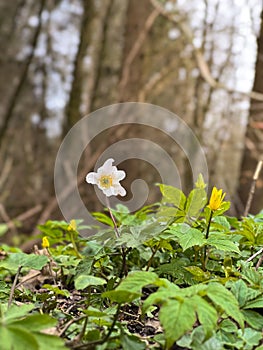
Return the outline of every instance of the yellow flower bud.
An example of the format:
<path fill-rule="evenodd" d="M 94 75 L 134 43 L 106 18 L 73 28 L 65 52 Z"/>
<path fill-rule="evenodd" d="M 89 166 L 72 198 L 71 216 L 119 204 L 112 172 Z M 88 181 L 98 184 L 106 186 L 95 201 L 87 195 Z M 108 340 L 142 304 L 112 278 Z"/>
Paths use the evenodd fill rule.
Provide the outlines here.
<path fill-rule="evenodd" d="M 77 229 L 77 227 L 76 220 L 71 220 L 68 227 L 68 231 L 76 231 Z"/>
<path fill-rule="evenodd" d="M 45 235 L 42 239 L 42 247 L 45 248 L 49 248 L 50 244 L 48 239 Z"/>

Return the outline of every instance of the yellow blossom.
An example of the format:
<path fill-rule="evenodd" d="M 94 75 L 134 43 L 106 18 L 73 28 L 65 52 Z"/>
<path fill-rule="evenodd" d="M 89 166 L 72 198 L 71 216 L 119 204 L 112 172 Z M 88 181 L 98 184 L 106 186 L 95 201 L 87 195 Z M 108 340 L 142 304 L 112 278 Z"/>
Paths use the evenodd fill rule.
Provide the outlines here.
<path fill-rule="evenodd" d="M 223 201 L 226 194 L 225 192 L 224 194 L 222 189 L 219 190 L 215 187 L 213 187 L 213 188 L 210 199 L 208 206 L 211 210 L 215 211 L 215 210 L 219 209 L 222 204 Z"/>
<path fill-rule="evenodd" d="M 68 229 L 70 231 L 76 231 L 77 229 L 77 227 L 76 220 L 71 220 L 69 224 Z"/>
<path fill-rule="evenodd" d="M 48 239 L 45 235 L 42 239 L 42 247 L 45 248 L 49 248 L 50 244 Z"/>

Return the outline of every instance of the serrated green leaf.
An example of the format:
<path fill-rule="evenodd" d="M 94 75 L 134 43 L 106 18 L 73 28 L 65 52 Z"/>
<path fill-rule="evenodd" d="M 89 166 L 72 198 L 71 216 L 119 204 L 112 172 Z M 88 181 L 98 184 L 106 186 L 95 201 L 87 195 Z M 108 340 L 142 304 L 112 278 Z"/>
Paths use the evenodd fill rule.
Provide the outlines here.
<path fill-rule="evenodd" d="M 245 309 L 262 308 L 263 308 L 263 297 L 262 295 L 257 298 L 253 300 L 249 301 L 248 301 L 244 307 Z"/>
<path fill-rule="evenodd" d="M 223 309 L 226 314 L 231 317 L 243 328 L 244 326 L 244 319 L 242 314 L 238 306 L 238 302 L 237 300 L 231 292 L 222 285 L 216 282 L 213 282 L 208 285 L 207 290 L 207 295 L 213 302 L 214 304 Z"/>
<path fill-rule="evenodd" d="M 215 216 L 212 223 L 213 230 L 215 228 L 219 230 L 220 231 L 230 231 L 231 227 L 231 226 L 228 221 L 226 217 L 224 216 Z"/>
<path fill-rule="evenodd" d="M 242 308 L 245 304 L 247 300 L 248 288 L 244 281 L 241 279 L 231 285 L 231 291 L 234 295 L 238 301 L 240 307 Z"/>
<path fill-rule="evenodd" d="M 228 319 L 224 319 L 221 323 L 220 321 L 220 330 L 221 328 L 224 332 L 231 333 L 237 332 L 238 329 L 236 324 L 232 321 Z"/>
<path fill-rule="evenodd" d="M 253 328 L 257 330 L 262 330 L 263 328 L 263 316 L 257 312 L 256 311 L 248 310 L 242 310 L 242 312 L 244 316 L 244 318 L 249 325 Z"/>
<path fill-rule="evenodd" d="M 186 332 L 191 330 L 196 320 L 196 315 L 191 300 L 185 299 L 180 301 L 174 300 L 168 300 L 161 308 L 159 314 L 160 321 L 164 329 L 167 346 L 167 348 L 170 348 L 176 340 L 183 336 Z"/>
<path fill-rule="evenodd" d="M 207 202 L 207 195 L 205 189 L 199 188 L 197 188 L 193 190 L 189 194 L 186 205 L 185 212 L 189 219 L 190 218 L 198 218 L 202 209 L 203 209 Z"/>
<path fill-rule="evenodd" d="M 96 286 L 102 285 L 108 283 L 103 279 L 95 276 L 89 275 L 79 275 L 75 280 L 75 288 L 78 290 L 82 290 L 86 288 L 91 285 Z"/>
<path fill-rule="evenodd" d="M 213 233 L 215 234 L 210 234 L 210 235 L 207 240 L 206 239 L 208 245 L 212 246 L 219 250 L 230 252 L 234 252 L 240 254 L 240 251 L 238 247 L 230 240 L 229 240 L 227 236 L 219 235 L 221 234 Z"/>
<path fill-rule="evenodd" d="M 198 295 L 194 295 L 191 299 L 196 310 L 199 322 L 202 324 L 206 334 L 211 334 L 214 329 L 216 328 L 218 316 L 216 311 L 214 307 L 209 304 L 206 300 Z"/>
<path fill-rule="evenodd" d="M 168 185 L 160 184 L 160 190 L 163 196 L 163 200 L 161 200 L 165 203 L 169 203 L 174 205 L 175 207 L 181 209 L 179 210 L 183 210 L 185 205 L 186 199 L 186 198 L 183 192 L 177 188 Z"/>
<path fill-rule="evenodd" d="M 245 328 L 244 331 L 238 330 L 239 337 L 244 340 L 245 344 L 247 345 L 246 348 L 251 349 L 255 346 L 258 345 L 260 340 L 262 340 L 262 333 L 250 328 Z"/>
<path fill-rule="evenodd" d="M 205 239 L 203 233 L 196 229 L 192 228 L 191 227 L 188 231 L 180 236 L 178 241 L 181 246 L 182 246 L 183 250 L 184 251 L 194 246 L 201 246 L 205 243 Z"/>
<path fill-rule="evenodd" d="M 20 253 L 11 253 L 6 259 L 0 262 L 0 267 L 13 270 L 18 268 L 19 266 L 31 268 L 30 269 L 40 270 L 46 265 L 49 260 L 47 256 L 41 255 L 30 254 Z"/>

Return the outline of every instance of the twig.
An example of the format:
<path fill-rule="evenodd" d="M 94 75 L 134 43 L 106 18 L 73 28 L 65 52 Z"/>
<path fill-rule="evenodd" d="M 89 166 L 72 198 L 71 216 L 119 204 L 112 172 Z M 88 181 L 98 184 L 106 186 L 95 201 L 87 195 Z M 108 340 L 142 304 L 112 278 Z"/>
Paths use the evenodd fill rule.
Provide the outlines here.
<path fill-rule="evenodd" d="M 59 335 L 61 337 L 73 323 L 77 322 L 88 317 L 87 315 L 83 315 L 77 318 L 74 318 L 69 321 L 60 332 Z"/>
<path fill-rule="evenodd" d="M 263 261 L 263 254 L 262 254 L 257 263 L 255 269 L 258 270 L 258 269 L 261 265 Z"/>
<path fill-rule="evenodd" d="M 260 160 L 257 165 L 256 169 L 254 173 L 253 178 L 251 185 L 249 194 L 246 205 L 245 210 L 243 215 L 245 218 L 248 214 L 251 207 L 251 206 L 255 191 L 256 183 L 259 177 L 260 172 L 262 168 L 263 162 L 262 160 Z"/>
<path fill-rule="evenodd" d="M 154 22 L 159 15 L 160 14 L 159 10 L 155 8 L 150 14 L 146 20 L 143 28 L 138 37 L 136 41 L 132 47 L 126 58 L 123 66 L 122 75 L 119 85 L 120 91 L 124 91 L 125 88 L 129 79 L 130 74 L 131 70 L 131 65 L 135 58 L 138 54 Z"/>
<path fill-rule="evenodd" d="M 22 266 L 19 266 L 13 282 L 11 289 L 9 298 L 8 303 L 8 309 L 11 305 L 14 294 L 17 282 L 20 272 L 22 268 Z"/>
<path fill-rule="evenodd" d="M 176 24 L 184 35 L 189 44 L 192 46 L 194 55 L 199 69 L 203 79 L 211 86 L 216 89 L 222 89 L 230 93 L 237 93 L 241 95 L 246 96 L 253 100 L 263 101 L 263 94 L 255 91 L 247 92 L 242 91 L 230 88 L 223 84 L 215 80 L 211 73 L 210 69 L 202 52 L 199 48 L 194 45 L 193 38 L 193 34 L 191 29 L 189 25 L 185 22 L 179 21 L 175 19 L 173 15 L 169 13 L 155 0 L 149 0 L 154 7 L 159 11 L 159 14 L 165 17 L 170 21 Z"/>
<path fill-rule="evenodd" d="M 248 262 L 252 260 L 257 256 L 263 252 L 263 248 L 261 248 L 261 249 L 246 260 L 245 262 Z"/>

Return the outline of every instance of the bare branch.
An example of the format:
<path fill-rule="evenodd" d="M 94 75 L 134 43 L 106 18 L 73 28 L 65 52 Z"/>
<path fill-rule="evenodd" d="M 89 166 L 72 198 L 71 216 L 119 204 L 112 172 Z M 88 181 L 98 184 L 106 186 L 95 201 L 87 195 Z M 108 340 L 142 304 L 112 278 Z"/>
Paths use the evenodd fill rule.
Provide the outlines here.
<path fill-rule="evenodd" d="M 194 55 L 199 69 L 201 73 L 203 79 L 211 86 L 215 89 L 222 89 L 230 93 L 237 93 L 241 95 L 246 96 L 254 100 L 263 101 L 263 94 L 258 92 L 253 91 L 249 92 L 239 91 L 241 90 L 232 89 L 221 83 L 215 80 L 211 73 L 208 65 L 202 52 L 199 48 L 194 45 L 193 38 L 193 34 L 191 29 L 186 22 L 177 21 L 171 14 L 167 13 L 165 9 L 155 0 L 150 0 L 151 4 L 155 7 L 155 9 L 159 11 L 159 14 L 165 17 L 170 21 L 176 24 L 184 35 L 189 44 L 192 46 Z"/>

